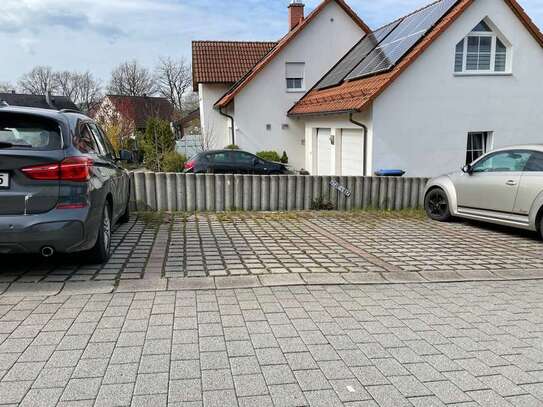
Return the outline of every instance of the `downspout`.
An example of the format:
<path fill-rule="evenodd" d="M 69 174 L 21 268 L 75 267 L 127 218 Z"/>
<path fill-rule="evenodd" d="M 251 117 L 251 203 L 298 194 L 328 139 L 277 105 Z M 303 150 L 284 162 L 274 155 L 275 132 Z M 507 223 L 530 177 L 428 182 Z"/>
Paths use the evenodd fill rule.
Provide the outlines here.
<path fill-rule="evenodd" d="M 235 145 L 235 133 L 234 120 L 233 116 L 227 114 L 222 111 L 222 107 L 219 108 L 219 113 L 224 116 L 231 120 L 231 131 L 232 145 Z"/>
<path fill-rule="evenodd" d="M 362 123 L 358 122 L 353 119 L 353 112 L 349 112 L 349 121 L 353 124 L 357 126 L 362 128 L 364 133 L 363 136 L 363 147 L 364 151 L 363 156 L 363 175 L 366 176 L 367 174 L 367 140 L 368 130 L 366 125 Z"/>

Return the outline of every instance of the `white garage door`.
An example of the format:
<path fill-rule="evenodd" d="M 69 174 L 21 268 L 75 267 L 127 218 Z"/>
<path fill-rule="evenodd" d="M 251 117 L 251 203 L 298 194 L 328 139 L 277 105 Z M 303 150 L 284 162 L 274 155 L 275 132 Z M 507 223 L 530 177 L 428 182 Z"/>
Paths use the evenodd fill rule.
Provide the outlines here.
<path fill-rule="evenodd" d="M 332 146 L 330 141 L 331 129 L 321 129 L 317 129 L 317 167 L 318 175 L 333 175 L 332 169 L 333 165 L 332 154 Z"/>
<path fill-rule="evenodd" d="M 341 157 L 342 172 L 341 175 L 346 176 L 359 176 L 364 175 L 364 147 L 363 132 L 359 130 L 349 129 L 343 129 L 342 134 L 341 148 L 342 152 Z"/>

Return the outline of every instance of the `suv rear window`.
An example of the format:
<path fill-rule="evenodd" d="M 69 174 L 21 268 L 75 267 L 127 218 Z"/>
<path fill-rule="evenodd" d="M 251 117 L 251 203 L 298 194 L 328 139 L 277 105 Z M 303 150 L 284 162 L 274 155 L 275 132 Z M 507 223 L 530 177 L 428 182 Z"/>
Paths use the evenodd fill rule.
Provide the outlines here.
<path fill-rule="evenodd" d="M 22 149 L 49 150 L 60 149 L 62 145 L 59 125 L 54 121 L 44 118 L 32 115 L 11 113 L 0 113 L 0 144 L 3 148 Z"/>

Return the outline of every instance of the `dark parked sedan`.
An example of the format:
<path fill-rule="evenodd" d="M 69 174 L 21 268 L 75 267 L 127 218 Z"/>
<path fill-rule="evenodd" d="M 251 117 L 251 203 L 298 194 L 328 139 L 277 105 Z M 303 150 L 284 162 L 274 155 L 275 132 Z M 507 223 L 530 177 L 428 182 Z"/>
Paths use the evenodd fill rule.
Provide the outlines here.
<path fill-rule="evenodd" d="M 119 159 L 101 129 L 90 118 L 73 111 L 60 111 L 0 106 L 0 253 L 39 253 L 45 257 L 50 257 L 56 252 L 62 253 L 87 252 L 86 260 L 93 263 L 105 262 L 110 256 L 112 226 L 118 221 L 127 222 L 129 218 L 129 206 L 130 181 L 127 172 L 120 167 Z M 129 152 L 121 151 L 122 158 L 129 159 Z"/>
<path fill-rule="evenodd" d="M 288 174 L 289 172 L 286 166 L 282 164 L 261 159 L 255 155 L 247 152 L 236 150 L 218 150 L 199 153 L 185 164 L 185 172 L 190 173 L 214 173 L 237 174 L 256 174 L 269 175 Z"/>

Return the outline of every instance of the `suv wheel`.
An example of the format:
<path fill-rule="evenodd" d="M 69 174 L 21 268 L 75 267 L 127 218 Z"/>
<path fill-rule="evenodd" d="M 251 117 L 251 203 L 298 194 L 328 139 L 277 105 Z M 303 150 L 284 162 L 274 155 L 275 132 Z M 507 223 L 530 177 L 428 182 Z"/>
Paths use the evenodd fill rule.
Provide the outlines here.
<path fill-rule="evenodd" d="M 110 258 L 111 250 L 111 219 L 110 208 L 107 202 L 104 207 L 102 218 L 98 234 L 98 237 L 95 245 L 89 252 L 89 261 L 94 264 L 101 264 L 106 262 Z"/>
<path fill-rule="evenodd" d="M 428 192 L 425 198 L 424 207 L 428 217 L 434 220 L 438 221 L 445 222 L 451 219 L 450 207 L 446 193 L 440 188 L 435 188 Z"/>

